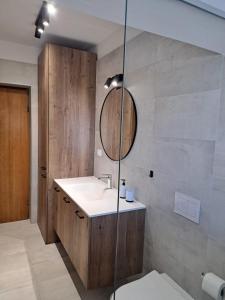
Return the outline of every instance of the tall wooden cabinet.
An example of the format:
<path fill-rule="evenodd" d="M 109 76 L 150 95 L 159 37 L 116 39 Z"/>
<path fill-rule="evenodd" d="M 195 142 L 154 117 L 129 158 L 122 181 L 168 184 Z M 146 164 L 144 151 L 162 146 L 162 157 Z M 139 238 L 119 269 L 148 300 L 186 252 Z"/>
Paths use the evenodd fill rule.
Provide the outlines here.
<path fill-rule="evenodd" d="M 38 216 L 38 224 L 44 239 L 46 243 L 54 242 L 55 238 L 53 227 L 54 208 L 53 203 L 53 178 L 63 178 L 93 175 L 94 149 L 95 106 L 96 66 L 96 55 L 88 52 L 51 44 L 47 44 L 40 55 L 38 63 L 39 103 L 39 189 Z"/>

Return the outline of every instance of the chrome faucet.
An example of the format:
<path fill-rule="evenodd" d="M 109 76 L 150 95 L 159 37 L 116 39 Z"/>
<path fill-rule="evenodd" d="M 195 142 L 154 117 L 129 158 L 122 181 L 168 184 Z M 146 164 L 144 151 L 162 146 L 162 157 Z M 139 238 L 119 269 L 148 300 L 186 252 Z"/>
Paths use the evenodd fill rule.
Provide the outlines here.
<path fill-rule="evenodd" d="M 105 189 L 112 189 L 112 175 L 110 174 L 101 174 L 103 175 L 97 178 L 101 180 L 102 179 L 107 179 L 107 188 Z"/>

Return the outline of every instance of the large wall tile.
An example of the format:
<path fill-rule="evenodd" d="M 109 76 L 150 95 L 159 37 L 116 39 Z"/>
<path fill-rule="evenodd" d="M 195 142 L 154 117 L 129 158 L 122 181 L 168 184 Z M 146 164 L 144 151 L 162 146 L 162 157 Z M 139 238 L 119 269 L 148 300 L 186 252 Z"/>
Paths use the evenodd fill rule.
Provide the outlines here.
<path fill-rule="evenodd" d="M 224 256 L 225 250 L 225 246 L 219 241 L 214 240 L 210 238 L 208 239 L 207 250 L 207 262 L 206 271 L 215 273 L 217 276 L 221 276 L 223 279 L 225 276 L 225 254 Z"/>
<path fill-rule="evenodd" d="M 153 146 L 154 152 L 154 163 L 155 169 L 158 173 L 162 173 L 167 175 L 176 180 L 177 179 L 185 181 L 198 180 L 208 180 L 212 174 L 213 161 L 214 149 L 214 142 L 199 141 L 185 140 L 163 139 L 156 139 Z"/>
<path fill-rule="evenodd" d="M 149 35 L 148 33 L 144 32 L 143 32 L 134 39 L 128 42 L 126 48 L 126 56 L 125 60 L 126 72 L 131 72 L 137 69 L 143 68 L 147 65 L 153 64 L 156 62 L 157 58 L 157 53 L 160 42 L 164 39 L 160 36 L 156 35 Z"/>
<path fill-rule="evenodd" d="M 225 179 L 225 134 L 221 135 L 223 136 L 219 136 L 216 142 L 215 147 L 214 165 L 213 168 L 213 175 L 216 177 Z"/>
<path fill-rule="evenodd" d="M 194 58 L 200 58 L 215 57 L 216 55 L 221 57 L 221 56 L 205 49 L 196 47 L 192 45 L 173 40 L 169 38 L 163 38 L 158 44 L 157 61 L 161 61 L 169 59 L 174 66 L 180 66 L 184 65 L 184 62 L 187 62 Z"/>
<path fill-rule="evenodd" d="M 183 138 L 201 140 L 216 140 L 217 132 L 217 127 L 219 118 L 220 104 L 220 89 L 205 92 L 168 97 L 157 98 L 155 105 L 155 135 L 159 137 L 166 137 Z"/>
<path fill-rule="evenodd" d="M 168 274 L 196 300 L 209 300 L 208 296 L 201 291 L 201 272 L 212 271 L 225 278 L 225 223 L 224 219 L 225 205 L 225 89 L 225 76 L 224 59 L 221 55 L 199 48 L 176 41 L 147 33 L 143 33 L 128 42 L 125 70 L 125 84 L 134 97 L 137 109 L 138 123 L 136 140 L 130 153 L 121 163 L 121 178 L 127 178 L 127 184 L 135 188 L 137 199 L 146 205 L 145 239 L 144 252 L 144 271 L 148 272 L 154 269 Z M 121 47 L 98 61 L 97 77 L 96 120 L 98 125 L 102 103 L 107 92 L 103 87 L 104 81 L 110 74 L 121 71 L 122 48 Z M 200 224 L 196 224 L 173 212 L 175 195 L 176 191 L 186 194 L 201 201 Z M 102 157 L 95 156 L 95 176 L 105 172 L 113 174 L 115 187 L 118 182 L 118 162 L 113 162 L 103 153 Z M 99 137 L 99 128 L 96 124 L 95 149 L 102 148 Z M 154 170 L 154 178 L 149 177 L 149 170 Z"/>
<path fill-rule="evenodd" d="M 225 178 L 218 177 L 214 176 L 212 180 L 213 184 L 213 189 L 225 192 Z"/>
<path fill-rule="evenodd" d="M 224 248 L 225 246 L 225 219 L 224 215 L 225 211 L 225 192 L 214 190 L 213 193 L 209 208 L 210 219 L 209 226 L 209 233 L 210 237 L 224 244 Z"/>
<path fill-rule="evenodd" d="M 220 88 L 221 78 L 221 70 L 222 60 L 221 56 L 215 55 L 215 56 L 196 58 L 194 58 L 184 62 L 181 67 L 180 62 L 176 68 L 176 61 L 172 63 L 172 61 L 168 59 L 170 63 L 166 62 L 161 62 L 157 65 L 155 65 L 155 95 L 158 97 L 166 97 L 200 92 L 218 89 Z M 164 69 L 166 63 L 166 71 Z M 168 65 L 171 66 L 168 70 Z"/>

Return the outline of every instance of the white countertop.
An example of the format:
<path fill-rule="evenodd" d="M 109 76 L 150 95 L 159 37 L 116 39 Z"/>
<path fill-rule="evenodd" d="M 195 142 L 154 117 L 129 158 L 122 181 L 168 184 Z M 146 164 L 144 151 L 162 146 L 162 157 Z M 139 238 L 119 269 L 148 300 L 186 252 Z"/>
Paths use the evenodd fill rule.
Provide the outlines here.
<path fill-rule="evenodd" d="M 93 176 L 89 177 L 82 177 L 59 179 L 54 179 L 55 183 L 77 204 L 89 217 L 93 217 L 117 213 L 117 197 L 118 189 L 110 189 L 106 190 L 107 185 L 102 181 Z M 137 201 L 130 203 L 120 198 L 119 201 L 119 212 L 123 212 L 135 210 L 145 209 L 147 207 L 145 205 Z"/>

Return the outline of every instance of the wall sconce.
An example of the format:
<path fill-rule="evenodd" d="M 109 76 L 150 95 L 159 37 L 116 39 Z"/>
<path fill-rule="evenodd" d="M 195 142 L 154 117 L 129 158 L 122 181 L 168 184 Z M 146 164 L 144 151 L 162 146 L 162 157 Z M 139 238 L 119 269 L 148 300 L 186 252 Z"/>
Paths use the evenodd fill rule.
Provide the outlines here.
<path fill-rule="evenodd" d="M 106 83 L 105 81 L 104 88 L 106 89 L 110 88 L 111 84 L 113 87 L 117 87 L 122 86 L 123 80 L 123 74 L 118 74 L 116 75 L 111 78 L 112 77 L 107 78 Z"/>

